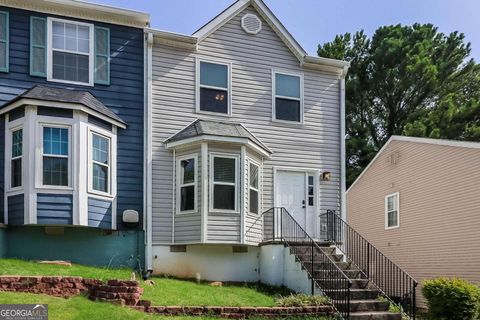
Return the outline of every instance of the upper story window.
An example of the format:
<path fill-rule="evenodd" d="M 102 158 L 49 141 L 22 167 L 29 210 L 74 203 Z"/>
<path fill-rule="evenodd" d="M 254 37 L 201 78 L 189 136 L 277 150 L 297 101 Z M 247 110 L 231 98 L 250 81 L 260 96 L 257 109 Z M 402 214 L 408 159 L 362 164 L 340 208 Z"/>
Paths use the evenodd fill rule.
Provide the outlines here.
<path fill-rule="evenodd" d="M 48 21 L 48 80 L 93 85 L 93 43 L 94 29 L 93 25 L 84 23 L 49 18 Z"/>
<path fill-rule="evenodd" d="M 22 166 L 23 144 L 23 129 L 15 129 L 12 133 L 11 169 L 11 188 L 20 187 L 22 184 Z"/>
<path fill-rule="evenodd" d="M 214 155 L 211 164 L 211 185 L 212 193 L 211 209 L 218 211 L 237 211 L 237 163 L 238 159 L 234 156 L 220 156 Z"/>
<path fill-rule="evenodd" d="M 231 114 L 230 91 L 230 70 L 231 68 L 229 64 L 207 62 L 199 60 L 197 63 L 198 84 L 197 93 L 197 111 L 209 112 L 229 115 Z"/>
<path fill-rule="evenodd" d="M 385 197 L 385 227 L 386 229 L 395 228 L 399 227 L 399 193 L 395 193 Z"/>
<path fill-rule="evenodd" d="M 273 71 L 273 119 L 279 121 L 283 121 L 303 123 L 303 76 L 299 74 L 293 74 L 277 72 Z"/>
<path fill-rule="evenodd" d="M 44 186 L 69 186 L 69 127 L 49 126 L 43 126 L 43 139 L 42 162 L 42 180 Z"/>
<path fill-rule="evenodd" d="M 189 156 L 180 157 L 177 161 L 177 213 L 193 213 L 197 211 L 197 155 L 187 155 Z"/>
<path fill-rule="evenodd" d="M 92 133 L 92 141 L 91 145 L 92 151 L 92 189 L 99 192 L 108 193 L 110 192 L 110 139 L 96 133 Z"/>
<path fill-rule="evenodd" d="M 249 170 L 249 212 L 251 213 L 258 214 L 259 212 L 259 202 L 260 204 L 259 197 L 259 166 L 251 162 L 250 161 Z"/>
<path fill-rule="evenodd" d="M 8 72 L 9 70 L 9 12 L 0 12 L 0 72 Z"/>

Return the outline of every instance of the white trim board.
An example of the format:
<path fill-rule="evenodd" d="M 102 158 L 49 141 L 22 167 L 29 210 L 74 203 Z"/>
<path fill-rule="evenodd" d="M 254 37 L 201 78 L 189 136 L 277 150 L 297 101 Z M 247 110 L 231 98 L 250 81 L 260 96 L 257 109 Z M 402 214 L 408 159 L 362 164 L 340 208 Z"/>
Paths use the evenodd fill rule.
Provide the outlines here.
<path fill-rule="evenodd" d="M 346 193 L 350 191 L 369 169 L 373 164 L 380 156 L 383 152 L 390 144 L 393 141 L 397 141 L 415 143 L 420 143 L 433 145 L 446 146 L 477 149 L 480 149 L 480 143 L 476 142 L 460 141 L 443 139 L 423 138 L 415 137 L 401 136 L 393 135 L 384 145 L 377 153 L 367 166 L 347 190 Z"/>

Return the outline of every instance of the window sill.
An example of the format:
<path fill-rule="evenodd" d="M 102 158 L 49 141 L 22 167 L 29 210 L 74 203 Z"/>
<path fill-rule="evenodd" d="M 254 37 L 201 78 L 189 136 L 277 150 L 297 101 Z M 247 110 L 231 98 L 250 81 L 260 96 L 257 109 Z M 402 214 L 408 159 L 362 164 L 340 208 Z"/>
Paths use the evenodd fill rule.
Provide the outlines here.
<path fill-rule="evenodd" d="M 398 226 L 393 226 L 391 227 L 385 227 L 385 231 L 386 230 L 398 229 L 400 227 Z"/>
<path fill-rule="evenodd" d="M 65 80 L 58 79 L 48 78 L 47 81 L 52 82 L 61 83 L 77 85 L 84 86 L 93 87 L 94 85 L 94 83 L 92 82 L 87 83 Z"/>
<path fill-rule="evenodd" d="M 196 111 L 197 114 L 203 114 L 213 116 L 227 117 L 228 118 L 232 117 L 232 116 L 231 112 L 227 113 L 213 112 L 209 111 L 205 111 L 198 109 Z"/>
<path fill-rule="evenodd" d="M 209 213 L 213 213 L 228 214 L 240 214 L 240 211 L 236 210 L 227 210 L 215 209 L 211 209 L 210 208 Z"/>
<path fill-rule="evenodd" d="M 182 216 L 183 215 L 194 215 L 199 213 L 198 210 L 192 210 L 190 211 L 178 211 L 177 210 L 176 215 Z"/>
<path fill-rule="evenodd" d="M 114 197 L 114 195 L 108 193 L 104 193 L 99 191 L 92 190 L 88 190 L 88 195 L 97 196 L 103 198 L 113 199 Z"/>
<path fill-rule="evenodd" d="M 273 123 L 278 123 L 287 125 L 297 127 L 302 127 L 304 126 L 304 122 L 299 122 L 283 120 L 273 119 L 270 121 Z"/>
<path fill-rule="evenodd" d="M 54 186 L 44 185 L 40 185 L 35 187 L 37 188 L 35 189 L 44 190 L 63 191 L 67 191 L 72 192 L 74 191 L 74 188 L 69 186 Z"/>

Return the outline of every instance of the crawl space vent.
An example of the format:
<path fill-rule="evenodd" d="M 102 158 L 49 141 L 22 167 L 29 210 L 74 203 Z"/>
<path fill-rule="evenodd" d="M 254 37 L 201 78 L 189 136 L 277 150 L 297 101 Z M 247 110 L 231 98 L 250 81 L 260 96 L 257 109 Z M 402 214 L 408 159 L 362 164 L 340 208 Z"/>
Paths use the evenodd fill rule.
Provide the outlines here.
<path fill-rule="evenodd" d="M 388 155 L 388 163 L 391 165 L 396 165 L 398 163 L 399 159 L 399 152 L 393 152 Z"/>
<path fill-rule="evenodd" d="M 255 35 L 257 34 L 261 31 L 262 27 L 262 23 L 261 21 L 256 15 L 248 13 L 243 16 L 241 20 L 241 25 L 245 32 L 249 34 Z"/>

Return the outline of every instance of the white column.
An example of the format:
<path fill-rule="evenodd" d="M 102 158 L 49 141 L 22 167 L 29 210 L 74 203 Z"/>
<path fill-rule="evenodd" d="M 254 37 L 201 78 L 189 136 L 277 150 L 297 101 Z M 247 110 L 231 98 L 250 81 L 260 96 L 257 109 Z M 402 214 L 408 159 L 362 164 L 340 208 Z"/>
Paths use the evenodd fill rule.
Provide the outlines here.
<path fill-rule="evenodd" d="M 88 147 L 90 139 L 88 129 L 88 115 L 79 112 L 75 112 L 74 117 L 75 119 L 79 119 L 81 121 L 76 121 L 72 128 L 72 149 L 79 152 L 73 152 L 73 157 L 72 159 L 74 164 L 73 169 L 74 184 L 73 199 L 73 224 L 76 225 L 88 226 L 88 196 L 87 192 L 88 188 L 88 164 L 91 153 Z"/>
<path fill-rule="evenodd" d="M 40 129 L 35 121 L 37 109 L 37 107 L 29 105 L 25 107 L 25 120 L 23 128 L 23 141 L 22 139 L 24 153 L 23 156 L 24 162 L 23 160 L 24 168 L 22 174 L 22 185 L 24 186 L 25 198 L 24 206 L 25 212 L 25 224 L 37 224 L 37 203 L 36 184 L 41 182 L 35 180 L 41 177 L 41 172 L 36 172 L 36 170 L 40 170 L 41 167 L 39 161 L 41 161 L 40 146 L 40 137 L 42 136 L 39 131 Z"/>
<path fill-rule="evenodd" d="M 208 181 L 209 177 L 208 166 L 208 144 L 205 142 L 201 144 L 201 162 L 202 182 L 201 180 L 202 186 L 202 197 L 201 218 L 202 227 L 201 230 L 201 242 L 204 243 L 208 240 L 207 236 L 208 230 L 208 207 L 209 209 L 208 203 L 209 185 Z"/>

